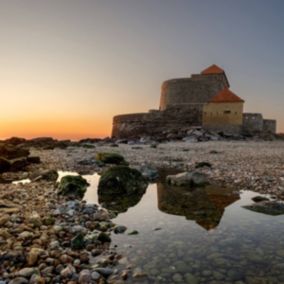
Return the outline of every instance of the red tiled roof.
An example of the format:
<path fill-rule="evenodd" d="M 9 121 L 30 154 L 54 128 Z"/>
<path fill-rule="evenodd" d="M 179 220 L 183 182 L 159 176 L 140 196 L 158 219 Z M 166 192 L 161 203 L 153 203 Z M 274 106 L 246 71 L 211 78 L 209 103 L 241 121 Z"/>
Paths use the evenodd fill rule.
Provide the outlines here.
<path fill-rule="evenodd" d="M 210 66 L 202 71 L 201 74 L 205 75 L 212 74 L 219 74 L 224 73 L 224 70 L 218 66 L 214 64 Z"/>
<path fill-rule="evenodd" d="M 243 100 L 227 88 L 225 88 L 212 98 L 209 102 L 219 103 L 224 102 L 244 102 L 244 100 Z"/>

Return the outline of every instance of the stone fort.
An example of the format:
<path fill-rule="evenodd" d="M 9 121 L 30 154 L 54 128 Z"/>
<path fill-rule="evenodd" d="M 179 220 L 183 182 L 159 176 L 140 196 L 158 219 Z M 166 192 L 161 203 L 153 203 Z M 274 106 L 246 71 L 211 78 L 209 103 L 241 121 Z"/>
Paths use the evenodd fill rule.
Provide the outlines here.
<path fill-rule="evenodd" d="M 243 113 L 244 100 L 232 92 L 225 71 L 215 64 L 203 70 L 200 74 L 194 74 L 187 78 L 183 78 L 171 79 L 164 82 L 161 87 L 160 105 L 158 110 L 150 110 L 146 113 L 138 113 L 118 115 L 113 118 L 112 138 L 137 138 L 145 136 L 155 136 L 180 130 L 186 131 L 194 127 L 201 127 L 207 130 L 217 132 L 222 132 L 231 135 L 251 135 L 276 134 L 276 120 L 266 119 L 259 113 Z"/>

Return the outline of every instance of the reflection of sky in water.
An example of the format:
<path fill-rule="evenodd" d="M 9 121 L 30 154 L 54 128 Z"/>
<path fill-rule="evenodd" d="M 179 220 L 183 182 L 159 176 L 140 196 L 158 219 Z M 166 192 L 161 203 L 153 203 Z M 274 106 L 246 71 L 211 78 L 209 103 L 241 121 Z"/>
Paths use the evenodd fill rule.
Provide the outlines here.
<path fill-rule="evenodd" d="M 180 274 L 181 283 L 195 283 L 190 281 L 190 274 L 195 277 L 196 283 L 208 283 L 212 281 L 234 283 L 239 280 L 248 283 L 260 283 L 264 279 L 270 279 L 272 283 L 281 283 L 284 278 L 284 226 L 284 216 L 270 216 L 246 210 L 241 207 L 252 203 L 251 198 L 259 194 L 248 191 L 241 192 L 240 199 L 225 208 L 224 213 L 218 226 L 211 230 L 207 230 L 200 226 L 193 220 L 188 220 L 183 216 L 171 215 L 158 210 L 157 184 L 151 184 L 138 204 L 133 207 L 128 208 L 127 212 L 121 213 L 112 221 L 117 224 L 125 225 L 129 228 L 125 234 L 112 236 L 112 245 L 118 245 L 118 251 L 126 254 L 131 263 L 142 268 L 148 274 L 150 283 L 173 283 L 174 274 Z M 97 194 L 97 187 L 99 176 L 95 175 L 84 176 L 91 184 L 84 198 L 90 203 L 96 203 L 98 199 Z M 133 230 L 138 230 L 139 234 L 132 237 L 126 234 Z"/>

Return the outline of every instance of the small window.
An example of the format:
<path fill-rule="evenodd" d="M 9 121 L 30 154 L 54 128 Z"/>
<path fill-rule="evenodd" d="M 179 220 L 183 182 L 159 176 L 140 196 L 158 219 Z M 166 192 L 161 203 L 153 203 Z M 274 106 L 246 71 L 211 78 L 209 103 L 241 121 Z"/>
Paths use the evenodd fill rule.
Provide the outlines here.
<path fill-rule="evenodd" d="M 226 110 L 225 109 L 224 114 L 230 114 L 232 112 L 230 110 Z"/>

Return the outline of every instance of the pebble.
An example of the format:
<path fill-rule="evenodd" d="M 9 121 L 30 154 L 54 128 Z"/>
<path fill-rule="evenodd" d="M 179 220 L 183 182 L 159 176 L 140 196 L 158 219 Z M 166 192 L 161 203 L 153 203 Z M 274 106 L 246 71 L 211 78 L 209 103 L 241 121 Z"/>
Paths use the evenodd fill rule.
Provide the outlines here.
<path fill-rule="evenodd" d="M 30 252 L 28 254 L 27 258 L 27 262 L 28 266 L 34 266 L 36 263 L 40 255 L 41 254 L 45 251 L 44 250 L 39 248 L 31 248 Z"/>
<path fill-rule="evenodd" d="M 35 268 L 31 268 L 27 267 L 25 268 L 24 268 L 18 271 L 17 274 L 18 276 L 28 278 L 32 276 L 32 274 L 37 273 L 38 273 L 38 270 Z"/>
<path fill-rule="evenodd" d="M 127 227 L 122 225 L 118 226 L 117 225 L 114 229 L 114 233 L 116 234 L 120 234 L 124 233 L 127 229 Z"/>
<path fill-rule="evenodd" d="M 22 277 L 17 277 L 12 280 L 8 282 L 10 283 L 7 284 L 28 284 L 29 282 L 28 280 Z"/>
<path fill-rule="evenodd" d="M 106 277 L 110 276 L 113 272 L 113 269 L 111 268 L 98 268 L 94 269 L 94 270 L 103 276 Z"/>
<path fill-rule="evenodd" d="M 78 282 L 81 284 L 88 284 L 90 283 L 92 279 L 91 272 L 90 270 L 85 269 L 83 270 L 79 273 L 79 278 Z"/>
<path fill-rule="evenodd" d="M 99 280 L 101 276 L 98 272 L 94 271 L 91 273 L 91 279 L 97 281 L 95 280 Z"/>
<path fill-rule="evenodd" d="M 66 278 L 70 278 L 76 273 L 76 269 L 71 265 L 70 264 L 60 272 L 61 277 Z"/>

